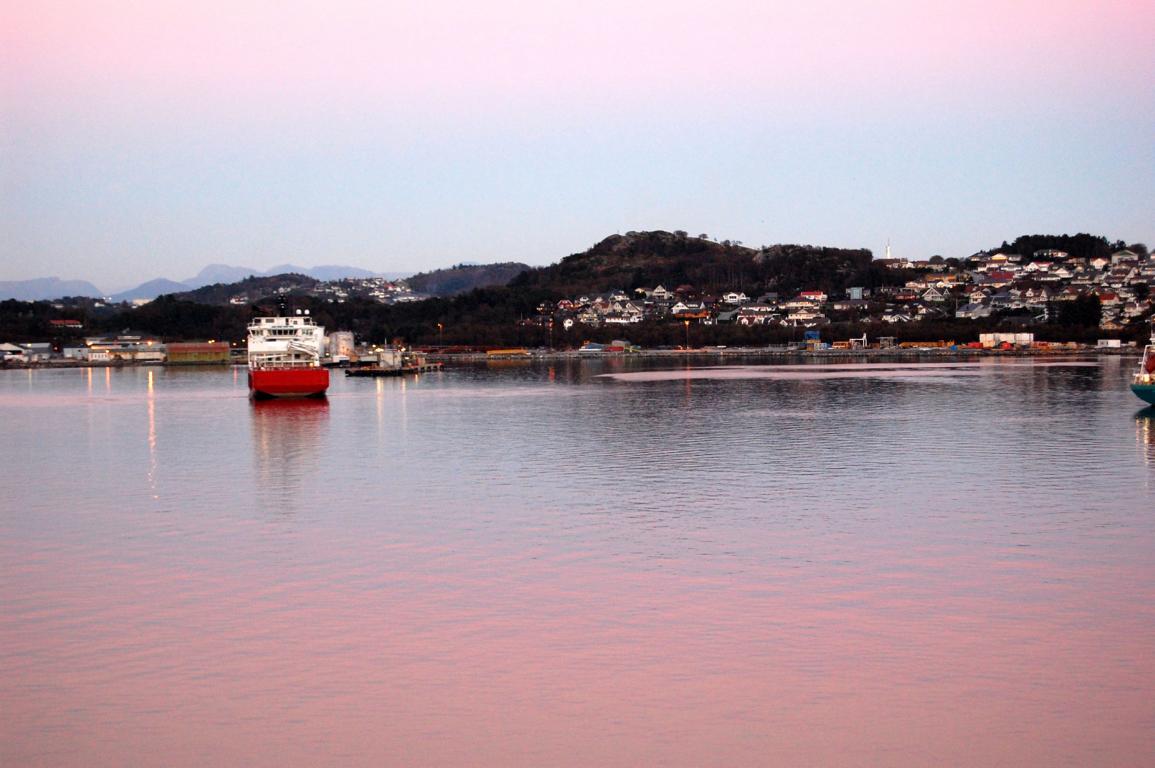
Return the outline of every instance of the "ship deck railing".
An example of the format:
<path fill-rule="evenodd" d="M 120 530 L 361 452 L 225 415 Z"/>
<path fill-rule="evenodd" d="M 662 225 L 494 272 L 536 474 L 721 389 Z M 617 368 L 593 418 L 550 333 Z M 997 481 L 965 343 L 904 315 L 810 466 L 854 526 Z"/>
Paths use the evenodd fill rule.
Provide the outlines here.
<path fill-rule="evenodd" d="M 307 368 L 320 367 L 319 359 L 299 360 L 287 360 L 265 359 L 258 360 L 250 359 L 249 366 L 254 369 L 275 368 Z"/>

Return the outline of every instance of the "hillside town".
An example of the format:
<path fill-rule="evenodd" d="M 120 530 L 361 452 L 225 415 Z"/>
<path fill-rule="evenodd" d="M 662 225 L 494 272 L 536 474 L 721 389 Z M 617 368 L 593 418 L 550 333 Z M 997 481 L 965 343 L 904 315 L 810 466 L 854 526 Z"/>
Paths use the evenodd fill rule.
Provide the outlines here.
<path fill-rule="evenodd" d="M 245 322 L 273 306 L 294 302 L 323 316 L 323 323 L 340 342 L 336 357 L 357 357 L 356 345 L 390 345 L 400 339 L 431 352 L 531 347 L 562 350 L 629 338 L 649 348 L 736 344 L 742 346 L 809 342 L 805 348 L 867 347 L 863 334 L 907 344 L 941 339 L 928 334 L 937 329 L 945 346 L 980 344 L 979 333 L 1090 343 L 1145 339 L 1153 308 L 1150 287 L 1155 277 L 1155 261 L 1143 244 L 1109 246 L 1099 239 L 1094 253 L 1076 255 L 1054 248 L 1002 248 L 964 258 L 896 259 L 838 260 L 782 280 L 782 272 L 766 269 L 755 279 L 726 264 L 697 271 L 696 282 L 645 283 L 656 274 L 688 277 L 703 258 L 678 252 L 681 262 L 673 269 L 660 250 L 636 258 L 626 250 L 638 243 L 695 247 L 713 257 L 745 258 L 728 245 L 666 233 L 630 233 L 624 238 L 609 238 L 575 259 L 585 285 L 612 285 L 619 275 L 633 280 L 625 288 L 569 295 L 561 285 L 517 286 L 471 292 L 452 299 L 417 293 L 404 281 L 372 277 L 325 281 L 294 274 L 249 278 L 233 284 L 217 284 L 120 309 L 86 299 L 25 304 L 5 302 L 9 330 L 0 337 L 0 360 L 4 365 L 162 363 L 228 363 L 242 350 Z M 611 278 L 589 279 L 608 265 L 618 269 Z M 814 248 L 795 264 L 812 265 Z"/>
<path fill-rule="evenodd" d="M 250 287 L 244 284 L 237 284 L 237 289 L 229 293 L 227 300 L 231 305 L 245 305 L 274 296 L 308 296 L 332 303 L 342 303 L 357 299 L 386 304 L 413 302 L 429 298 L 426 294 L 414 292 L 404 280 L 391 280 L 379 277 L 366 278 L 347 278 L 325 281 L 311 281 L 287 282 L 271 291 Z"/>
<path fill-rule="evenodd" d="M 1080 302 L 1098 307 L 1097 326 L 1106 331 L 1123 329 L 1148 317 L 1152 311 L 1150 284 L 1155 281 L 1155 262 L 1148 253 L 1122 248 L 1106 257 L 1074 258 L 1059 250 L 1041 250 L 1028 257 L 1013 253 L 981 253 L 964 260 L 936 258 L 924 261 L 884 259 L 875 262 L 889 270 L 914 276 L 898 286 L 850 287 L 841 295 L 832 296 L 821 290 L 804 290 L 788 296 L 771 292 L 753 296 L 737 290 L 709 296 L 688 285 L 617 290 L 597 295 L 581 295 L 538 306 L 539 316 L 531 322 L 551 322 L 567 329 L 579 324 L 591 327 L 629 325 L 650 320 L 705 324 L 771 325 L 812 329 L 836 322 L 866 322 L 896 324 L 932 320 L 1000 318 L 1024 326 L 1053 321 L 1065 308 Z"/>

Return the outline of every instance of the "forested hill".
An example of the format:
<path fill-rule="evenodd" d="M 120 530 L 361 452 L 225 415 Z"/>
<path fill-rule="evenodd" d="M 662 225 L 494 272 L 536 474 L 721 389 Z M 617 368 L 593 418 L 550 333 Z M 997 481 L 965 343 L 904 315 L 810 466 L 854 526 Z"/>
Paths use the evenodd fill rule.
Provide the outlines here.
<path fill-rule="evenodd" d="M 434 296 L 451 296 L 467 292 L 476 288 L 502 286 L 530 267 L 526 264 L 515 262 L 478 265 L 461 265 L 422 273 L 406 278 L 405 282 L 413 291 Z"/>
<path fill-rule="evenodd" d="M 304 291 L 314 287 L 320 282 L 316 279 L 302 274 L 281 274 L 273 276 L 250 276 L 238 282 L 232 283 L 220 283 L 209 285 L 190 291 L 172 294 L 175 299 L 203 304 L 229 304 L 231 297 L 244 296 L 250 300 L 254 301 L 264 297 Z"/>
<path fill-rule="evenodd" d="M 792 293 L 803 290 L 841 291 L 852 285 L 873 286 L 895 278 L 872 263 L 872 253 L 865 249 L 848 249 L 799 245 L 777 245 L 755 249 L 728 241 L 716 242 L 703 237 L 692 237 L 683 232 L 649 231 L 609 236 L 584 252 L 566 257 L 556 264 L 526 271 L 510 284 L 512 288 L 542 288 L 566 296 L 620 289 L 628 291 L 641 287 L 652 288 L 660 284 L 671 290 L 688 285 L 699 292 L 713 294 L 734 290 L 753 295 L 764 292 Z"/>

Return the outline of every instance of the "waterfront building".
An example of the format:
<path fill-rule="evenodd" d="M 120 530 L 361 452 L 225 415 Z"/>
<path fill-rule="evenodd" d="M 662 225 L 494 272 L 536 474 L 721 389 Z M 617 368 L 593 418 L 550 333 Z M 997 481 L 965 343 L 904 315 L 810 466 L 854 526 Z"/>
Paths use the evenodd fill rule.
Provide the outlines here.
<path fill-rule="evenodd" d="M 227 342 L 219 341 L 211 341 L 209 342 L 198 342 L 168 343 L 167 348 L 167 363 L 171 365 L 183 365 L 212 364 L 222 365 L 230 363 L 230 347 Z"/>
<path fill-rule="evenodd" d="M 163 362 L 165 358 L 165 347 L 157 338 L 145 333 L 126 329 L 120 333 L 86 338 L 85 341 L 90 351 L 90 360 L 105 360 L 131 362 Z"/>

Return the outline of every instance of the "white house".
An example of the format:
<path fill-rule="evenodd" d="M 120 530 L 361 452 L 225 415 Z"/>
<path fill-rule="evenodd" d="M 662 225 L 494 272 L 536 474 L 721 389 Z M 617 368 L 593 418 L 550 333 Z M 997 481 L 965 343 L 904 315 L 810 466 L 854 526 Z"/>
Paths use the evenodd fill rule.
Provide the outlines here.
<path fill-rule="evenodd" d="M 749 301 L 749 297 L 743 292 L 727 292 L 721 297 L 721 301 L 726 304 L 737 306 L 745 303 Z"/>
<path fill-rule="evenodd" d="M 25 351 L 22 347 L 8 343 L 0 343 L 0 361 L 27 362 Z"/>

